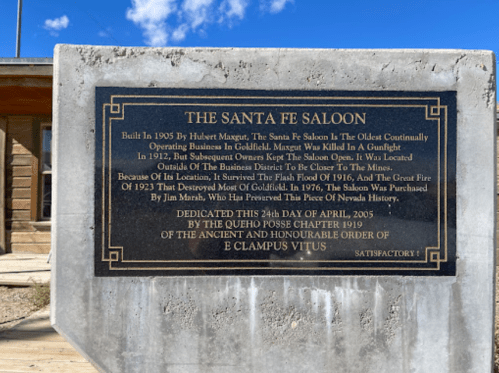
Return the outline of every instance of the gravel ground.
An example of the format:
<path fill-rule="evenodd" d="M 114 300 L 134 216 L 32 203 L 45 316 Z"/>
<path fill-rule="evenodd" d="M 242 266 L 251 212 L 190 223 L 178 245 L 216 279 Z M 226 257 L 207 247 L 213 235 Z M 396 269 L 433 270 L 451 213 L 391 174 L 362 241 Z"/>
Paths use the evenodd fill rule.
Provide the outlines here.
<path fill-rule="evenodd" d="M 14 326 L 37 310 L 37 307 L 34 306 L 31 299 L 34 293 L 34 289 L 26 287 L 10 287 L 0 286 L 0 331 L 6 330 Z"/>

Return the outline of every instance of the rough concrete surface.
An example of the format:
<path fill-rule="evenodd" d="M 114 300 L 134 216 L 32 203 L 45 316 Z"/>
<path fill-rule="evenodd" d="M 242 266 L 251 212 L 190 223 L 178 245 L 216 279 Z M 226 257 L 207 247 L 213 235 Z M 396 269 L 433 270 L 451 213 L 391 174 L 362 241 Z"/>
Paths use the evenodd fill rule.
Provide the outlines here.
<path fill-rule="evenodd" d="M 334 50 L 134 48 L 57 45 L 54 57 L 54 167 L 52 309 L 51 321 L 55 328 L 103 372 L 213 372 L 222 373 L 267 372 L 437 373 L 491 372 L 493 359 L 495 203 L 495 58 L 491 52 L 454 50 Z M 93 276 L 95 86 L 333 90 L 366 90 L 457 91 L 458 116 L 457 167 L 457 277 L 354 276 L 317 277 L 309 276 L 287 276 L 97 278 Z"/>

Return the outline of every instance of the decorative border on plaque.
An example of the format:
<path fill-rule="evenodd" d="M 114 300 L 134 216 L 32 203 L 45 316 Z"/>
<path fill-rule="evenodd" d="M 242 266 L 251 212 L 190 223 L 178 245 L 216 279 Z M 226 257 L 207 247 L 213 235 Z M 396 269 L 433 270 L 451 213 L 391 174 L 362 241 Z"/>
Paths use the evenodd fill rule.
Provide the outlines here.
<path fill-rule="evenodd" d="M 179 271 L 215 271 L 219 274 L 229 270 L 233 274 L 239 271 L 252 271 L 257 273 L 261 270 L 277 274 L 281 271 L 298 275 L 303 273 L 345 271 L 349 274 L 359 272 L 394 271 L 398 273 L 420 271 L 440 271 L 442 263 L 446 263 L 449 259 L 448 206 L 448 105 L 442 105 L 440 97 L 411 96 L 335 96 L 333 92 L 320 92 L 310 92 L 306 95 L 259 95 L 257 90 L 254 95 L 231 95 L 228 89 L 228 95 L 201 95 L 197 94 L 161 95 L 136 95 L 114 94 L 101 106 L 102 120 L 97 129 L 102 132 L 102 175 L 101 226 L 95 228 L 100 230 L 100 261 L 107 262 L 110 271 L 162 271 L 162 273 L 174 275 Z M 112 163 L 112 131 L 119 121 L 124 120 L 129 107 L 134 106 L 232 107 L 303 107 L 333 107 L 354 108 L 362 107 L 385 108 L 419 108 L 424 119 L 431 122 L 436 126 L 438 141 L 438 186 L 437 227 L 438 237 L 434 245 L 425 247 L 424 260 L 331 260 L 249 259 L 156 260 L 128 260 L 123 257 L 127 244 L 112 239 L 113 228 L 111 175 Z M 280 266 L 258 267 L 258 263 L 270 264 L 274 263 Z M 335 263 L 340 265 L 323 266 Z M 348 266 L 347 263 L 360 264 Z"/>

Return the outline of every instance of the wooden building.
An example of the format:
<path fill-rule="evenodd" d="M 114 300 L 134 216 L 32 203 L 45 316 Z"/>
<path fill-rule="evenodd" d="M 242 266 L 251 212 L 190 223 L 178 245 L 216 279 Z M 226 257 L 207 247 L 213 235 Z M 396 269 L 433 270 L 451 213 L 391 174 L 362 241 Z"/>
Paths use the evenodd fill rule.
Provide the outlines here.
<path fill-rule="evenodd" d="M 0 177 L 0 253 L 12 252 L 49 253 L 50 247 L 51 155 L 50 151 L 52 102 L 52 79 L 53 71 L 51 58 L 14 58 L 10 59 L 0 58 L 0 167 L 2 171 Z"/>

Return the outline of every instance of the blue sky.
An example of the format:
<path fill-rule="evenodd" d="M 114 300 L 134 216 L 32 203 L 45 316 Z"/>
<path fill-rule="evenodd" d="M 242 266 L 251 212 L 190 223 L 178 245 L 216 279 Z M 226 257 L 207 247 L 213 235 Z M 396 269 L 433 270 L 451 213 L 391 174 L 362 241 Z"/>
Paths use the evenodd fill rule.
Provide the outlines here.
<path fill-rule="evenodd" d="M 499 53 L 499 0 L 378 0 L 158 0 L 23 0 L 21 57 L 52 57 L 54 45 L 58 43 L 132 46 L 271 47 L 327 48 L 444 48 L 487 49 Z M 0 57 L 15 57 L 17 9 L 17 0 L 0 0 L 0 11 L 2 15 L 0 46 Z"/>

